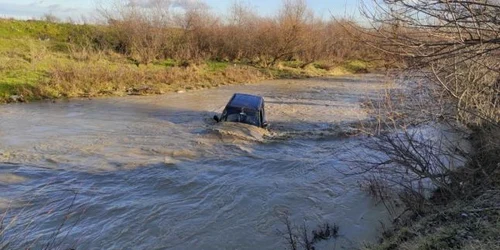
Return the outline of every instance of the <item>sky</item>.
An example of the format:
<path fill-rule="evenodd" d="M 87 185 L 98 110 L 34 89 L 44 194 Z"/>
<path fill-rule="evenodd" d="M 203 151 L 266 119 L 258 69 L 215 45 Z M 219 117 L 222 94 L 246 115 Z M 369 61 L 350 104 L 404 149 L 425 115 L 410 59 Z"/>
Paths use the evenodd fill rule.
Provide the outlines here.
<path fill-rule="evenodd" d="M 28 19 L 39 18 L 46 14 L 51 14 L 63 20 L 70 18 L 75 21 L 90 20 L 92 16 L 96 14 L 96 6 L 99 4 L 109 5 L 116 0 L 0 0 L 0 17 L 7 18 Z M 331 13 L 337 16 L 356 16 L 357 12 L 358 0 L 306 0 L 310 8 L 314 10 L 316 14 L 325 17 L 329 17 Z M 281 4 L 281 0 L 247 0 L 245 2 L 256 8 L 258 12 L 264 15 L 269 15 L 275 13 L 279 8 Z M 222 14 L 226 13 L 227 9 L 235 0 L 200 0 L 207 4 L 211 10 L 217 13 Z M 171 0 L 181 7 L 195 0 Z M 121 0 L 124 1 L 134 1 L 147 3 L 152 0 Z"/>

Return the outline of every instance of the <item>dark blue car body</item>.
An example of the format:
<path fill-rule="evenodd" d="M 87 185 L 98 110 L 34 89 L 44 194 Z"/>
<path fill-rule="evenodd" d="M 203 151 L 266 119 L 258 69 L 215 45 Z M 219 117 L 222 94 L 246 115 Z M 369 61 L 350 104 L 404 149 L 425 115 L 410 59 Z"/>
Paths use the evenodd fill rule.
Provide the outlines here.
<path fill-rule="evenodd" d="M 220 118 L 216 116 L 213 118 L 217 121 L 238 122 L 256 126 L 264 128 L 267 127 L 267 123 L 265 113 L 264 104 L 264 100 L 262 97 L 254 95 L 238 93 L 235 93 L 229 101 L 226 106 Z"/>

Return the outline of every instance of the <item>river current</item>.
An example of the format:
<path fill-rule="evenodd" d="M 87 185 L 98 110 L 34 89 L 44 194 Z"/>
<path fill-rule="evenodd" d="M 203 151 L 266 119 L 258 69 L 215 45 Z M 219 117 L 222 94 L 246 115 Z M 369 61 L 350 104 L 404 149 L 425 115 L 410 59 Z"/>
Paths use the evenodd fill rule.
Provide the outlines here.
<path fill-rule="evenodd" d="M 48 245 L 54 248 L 99 249 L 286 249 L 286 242 L 280 232 L 284 231 L 283 216 L 287 214 L 293 224 L 311 229 L 326 222 L 338 224 L 341 237 L 322 244 L 327 248 L 351 249 L 376 240 L 380 232 L 380 226 L 388 217 L 384 209 L 359 188 L 360 176 L 344 176 L 340 170 L 347 166 L 338 157 L 352 154 L 344 149 L 359 143 L 364 138 L 344 136 L 351 123 L 370 118 L 360 103 L 366 98 L 375 97 L 389 86 L 384 77 L 375 75 L 269 81 L 256 84 L 238 85 L 157 96 L 102 98 L 6 105 L 0 106 L 0 210 L 3 223 L 0 245 L 9 242 L 8 249 L 28 248 L 41 249 Z M 232 94 L 237 92 L 261 95 L 265 98 L 267 116 L 271 125 L 269 131 L 242 124 L 216 124 L 210 117 L 220 113 Z"/>

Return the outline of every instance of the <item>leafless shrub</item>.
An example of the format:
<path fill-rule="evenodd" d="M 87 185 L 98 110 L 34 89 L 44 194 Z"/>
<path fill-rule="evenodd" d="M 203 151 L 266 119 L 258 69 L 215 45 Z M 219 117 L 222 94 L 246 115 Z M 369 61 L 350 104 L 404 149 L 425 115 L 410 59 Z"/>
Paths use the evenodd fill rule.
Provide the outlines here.
<path fill-rule="evenodd" d="M 416 210 L 424 210 L 419 205 L 473 197 L 495 184 L 494 178 L 498 176 L 498 143 L 489 143 L 484 134 L 498 135 L 500 116 L 499 95 L 500 59 L 500 27 L 496 19 L 500 10 L 500 3 L 496 1 L 412 1 L 375 0 L 373 6 L 364 10 L 364 15 L 372 20 L 375 39 L 383 39 L 386 43 L 371 44 L 368 39 L 367 44 L 388 54 L 405 58 L 411 75 L 418 81 L 410 81 L 397 91 L 389 91 L 381 98 L 367 102 L 366 106 L 372 108 L 375 119 L 361 127 L 371 135 L 375 136 L 367 148 L 372 153 L 364 163 L 358 162 L 365 171 L 374 171 L 390 180 L 405 191 L 400 197 L 403 202 Z M 464 131 L 463 124 L 473 129 L 465 134 L 455 132 L 459 139 L 450 134 L 430 134 L 425 128 L 430 124 L 446 124 L 442 130 Z M 472 133 L 472 148 L 463 148 L 459 140 Z"/>
<path fill-rule="evenodd" d="M 332 239 L 336 239 L 339 235 L 339 226 L 335 224 L 332 225 L 328 223 L 325 223 L 309 233 L 309 230 L 305 223 L 300 227 L 296 225 L 291 222 L 288 213 L 284 213 L 284 214 L 280 216 L 280 220 L 286 228 L 285 231 L 278 230 L 278 234 L 282 236 L 285 240 L 289 249 L 294 250 L 302 249 L 309 250 L 315 250 L 315 244 L 319 242 Z"/>
<path fill-rule="evenodd" d="M 312 231 L 313 237 L 312 242 L 313 244 L 320 241 L 338 237 L 339 233 L 339 226 L 335 224 L 332 225 L 334 226 L 330 226 L 330 224 L 326 223 L 316 229 Z"/>
<path fill-rule="evenodd" d="M 49 13 L 44 14 L 41 18 L 41 20 L 51 23 L 56 23 L 61 22 L 61 19 L 54 15 L 55 14 Z"/>
<path fill-rule="evenodd" d="M 358 41 L 364 34 L 352 28 L 348 33 L 342 24 L 346 23 L 358 27 L 354 22 L 347 20 L 325 20 L 316 16 L 303 0 L 284 0 L 281 9 L 273 16 L 260 16 L 251 5 L 240 1 L 234 2 L 227 17 L 218 16 L 211 12 L 203 2 L 196 2 L 186 7 L 181 11 L 172 7 L 172 2 L 168 0 L 149 1 L 147 7 L 127 1 L 118 1 L 112 9 L 102 9 L 100 12 L 111 29 L 105 32 L 116 39 L 108 47 L 120 53 L 124 53 L 139 64 L 147 64 L 157 60 L 172 58 L 181 61 L 190 61 L 198 64 L 205 60 L 232 61 L 259 64 L 263 66 L 275 66 L 281 61 L 297 60 L 302 62 L 299 67 L 303 68 L 317 60 L 340 62 L 357 59 L 366 60 L 380 59 L 380 53 L 375 53 L 366 45 Z"/>
<path fill-rule="evenodd" d="M 380 93 L 378 97 L 373 96 L 366 101 L 364 105 L 372 115 L 372 119 L 360 124 L 360 130 L 370 136 L 363 143 L 364 151 L 347 160 L 353 165 L 352 174 L 369 174 L 362 183 L 362 188 L 379 202 L 384 205 L 393 218 L 399 218 L 401 214 L 410 211 L 414 214 L 423 214 L 432 209 L 432 204 L 468 197 L 475 194 L 480 190 L 478 186 L 473 188 L 469 183 L 472 179 L 470 175 L 464 173 L 472 170 L 470 163 L 473 159 L 470 147 L 464 138 L 470 135 L 466 128 L 449 119 L 455 117 L 454 109 L 449 106 L 454 104 L 447 99 L 440 88 L 435 88 L 431 85 L 425 85 L 426 77 L 413 76 L 408 78 L 397 79 L 397 87 L 392 87 Z M 482 175 L 483 179 L 488 175 Z"/>
<path fill-rule="evenodd" d="M 441 88 L 436 88 L 431 85 L 414 84 L 416 79 L 425 80 L 425 78 L 414 77 L 405 80 L 402 88 L 385 92 L 378 98 L 371 98 L 364 106 L 370 109 L 374 119 L 361 124 L 362 131 L 371 136 L 362 145 L 367 150 L 347 160 L 353 164 L 353 174 L 370 174 L 362 184 L 362 188 L 384 205 L 393 217 L 397 219 L 409 210 L 413 216 L 423 215 L 434 210 L 437 204 L 447 204 L 453 201 L 474 198 L 484 191 L 498 186 L 499 161 L 499 128 L 495 126 L 485 126 L 471 130 L 460 124 L 455 122 L 456 111 L 453 107 L 454 102 L 446 97 Z"/>
<path fill-rule="evenodd" d="M 148 64 L 159 58 L 165 47 L 170 34 L 168 28 L 172 21 L 171 9 L 171 2 L 168 0 L 155 0 L 148 2 L 151 6 L 143 6 L 137 2 L 131 1 L 126 3 L 118 1 L 114 4 L 112 10 L 106 9 L 101 9 L 100 12 L 108 21 L 108 25 L 112 26 L 116 32 L 122 48 L 126 54 L 139 63 Z"/>
<path fill-rule="evenodd" d="M 394 192 L 394 187 L 388 184 L 391 182 L 384 180 L 382 176 L 373 175 L 364 178 L 364 179 L 360 184 L 360 188 L 374 199 L 379 203 L 383 204 L 385 208 L 391 216 L 396 217 L 398 212 L 399 203 L 395 199 L 397 195 Z"/>
<path fill-rule="evenodd" d="M 405 0 L 401 1 L 387 0 L 374 0 L 373 8 L 366 7 L 364 13 L 374 24 L 373 28 L 377 30 L 374 36 L 387 42 L 372 47 L 377 48 L 389 54 L 405 57 L 409 65 L 414 69 L 421 69 L 430 81 L 447 93 L 455 102 L 456 114 L 457 119 L 467 124 L 481 125 L 486 123 L 499 125 L 500 119 L 499 93 L 500 65 L 500 24 L 497 19 L 500 8 L 500 3 L 496 1 L 467 1 L 463 0 L 451 1 L 443 1 Z"/>
<path fill-rule="evenodd" d="M 294 224 L 293 226 L 289 218 L 288 214 L 286 214 L 281 217 L 280 218 L 285 226 L 286 226 L 286 231 L 284 232 L 278 231 L 279 234 L 283 235 L 287 243 L 291 250 L 297 250 L 298 248 L 298 243 L 299 239 L 298 237 L 294 231 L 296 230 Z"/>

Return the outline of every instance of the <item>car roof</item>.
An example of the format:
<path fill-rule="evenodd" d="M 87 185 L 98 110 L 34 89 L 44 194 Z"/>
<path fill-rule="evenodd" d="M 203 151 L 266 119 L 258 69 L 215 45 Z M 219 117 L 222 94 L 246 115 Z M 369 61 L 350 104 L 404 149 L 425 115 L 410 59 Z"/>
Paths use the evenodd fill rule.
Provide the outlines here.
<path fill-rule="evenodd" d="M 239 93 L 235 93 L 227 105 L 227 107 L 234 108 L 244 108 L 256 110 L 260 110 L 263 102 L 263 98 L 260 96 Z"/>

